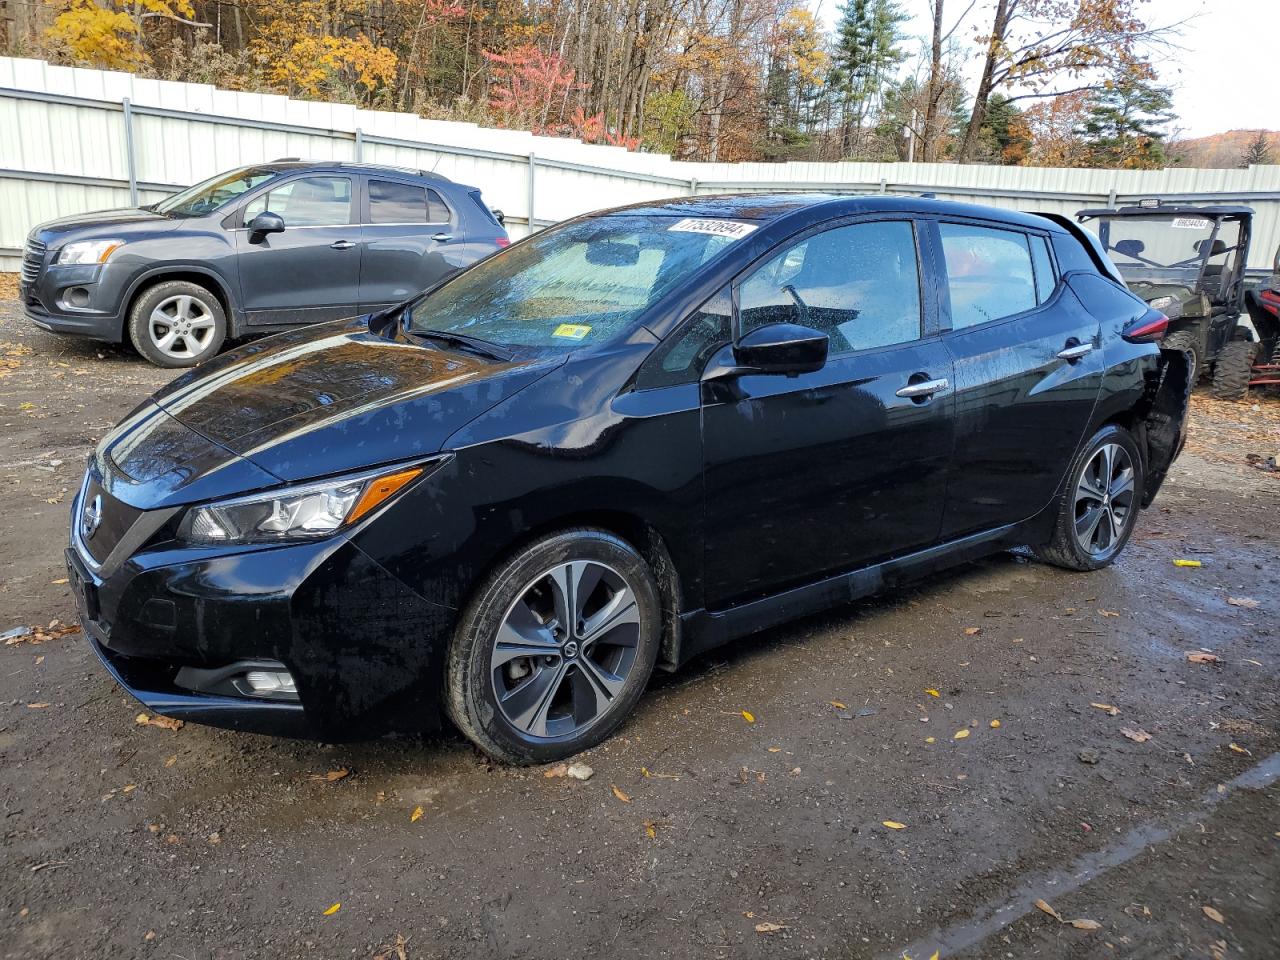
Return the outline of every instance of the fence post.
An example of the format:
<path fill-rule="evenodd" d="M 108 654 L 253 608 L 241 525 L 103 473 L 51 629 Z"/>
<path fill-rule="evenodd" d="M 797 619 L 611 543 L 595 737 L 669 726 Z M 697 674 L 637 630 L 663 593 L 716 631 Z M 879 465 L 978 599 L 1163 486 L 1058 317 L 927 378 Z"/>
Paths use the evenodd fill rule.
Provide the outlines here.
<path fill-rule="evenodd" d="M 364 143 L 363 132 L 361 128 L 357 127 L 355 131 L 354 160 L 359 163 L 363 158 L 363 149 Z"/>
<path fill-rule="evenodd" d="M 134 207 L 138 206 L 138 196 L 137 173 L 135 153 L 133 123 L 133 116 L 130 99 L 125 96 L 122 101 L 126 156 L 130 201 L 130 205 Z"/>
<path fill-rule="evenodd" d="M 690 196 L 696 197 L 698 190 L 698 180 L 696 177 L 690 179 Z"/>
<path fill-rule="evenodd" d="M 536 154 L 531 150 L 528 155 L 527 209 L 527 214 L 529 233 L 535 232 L 535 188 Z"/>
<path fill-rule="evenodd" d="M 1117 196 L 1117 188 L 1113 185 L 1110 189 L 1108 197 L 1108 208 L 1115 208 Z"/>

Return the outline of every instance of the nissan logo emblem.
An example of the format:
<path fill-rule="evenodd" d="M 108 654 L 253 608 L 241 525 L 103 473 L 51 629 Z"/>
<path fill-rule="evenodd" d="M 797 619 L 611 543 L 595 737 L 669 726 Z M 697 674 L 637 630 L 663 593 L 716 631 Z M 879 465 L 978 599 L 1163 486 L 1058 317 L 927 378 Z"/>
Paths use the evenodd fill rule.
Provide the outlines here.
<path fill-rule="evenodd" d="M 81 513 L 80 530 L 82 538 L 88 540 L 94 536 L 102 522 L 103 508 L 101 495 L 95 495 L 91 500 L 87 501 Z"/>

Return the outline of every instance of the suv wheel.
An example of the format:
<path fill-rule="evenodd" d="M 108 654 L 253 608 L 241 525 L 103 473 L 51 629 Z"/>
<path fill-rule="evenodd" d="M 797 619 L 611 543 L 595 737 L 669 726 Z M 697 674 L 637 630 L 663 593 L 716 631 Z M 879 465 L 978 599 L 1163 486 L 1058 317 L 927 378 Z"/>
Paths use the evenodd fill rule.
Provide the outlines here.
<path fill-rule="evenodd" d="M 621 723 L 641 695 L 651 675 L 660 644 L 661 608 L 657 587 L 645 560 L 628 544 L 608 532 L 592 529 L 573 529 L 540 539 L 507 560 L 485 583 L 460 619 L 447 664 L 447 710 L 455 723 L 482 751 L 499 760 L 517 763 L 549 762 L 570 756 L 602 741 Z"/>
<path fill-rule="evenodd" d="M 129 334 L 134 347 L 149 361 L 161 367 L 176 368 L 193 366 L 216 355 L 226 338 L 227 326 L 225 313 L 216 296 L 206 288 L 189 281 L 164 281 L 144 291 L 134 303 L 129 315 Z"/>
<path fill-rule="evenodd" d="M 1128 431 L 1116 425 L 1107 425 L 1098 431 L 1077 457 L 1068 476 L 1068 483 L 1059 503 L 1058 516 L 1052 540 L 1048 544 L 1032 548 L 1041 560 L 1066 569 L 1084 571 L 1100 569 L 1112 563 L 1127 543 L 1136 522 L 1144 481 L 1144 464 L 1136 443 Z"/>

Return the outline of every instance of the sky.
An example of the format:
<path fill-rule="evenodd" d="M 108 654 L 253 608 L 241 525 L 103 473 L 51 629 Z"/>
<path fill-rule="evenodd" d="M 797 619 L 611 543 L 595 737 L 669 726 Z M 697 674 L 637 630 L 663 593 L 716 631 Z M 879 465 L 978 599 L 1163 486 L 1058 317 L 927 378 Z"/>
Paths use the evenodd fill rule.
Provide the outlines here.
<path fill-rule="evenodd" d="M 1280 0 L 1147 0 L 1143 15 L 1151 26 L 1186 21 L 1175 41 L 1180 46 L 1155 64 L 1161 84 L 1172 88 L 1176 117 L 1173 132 L 1184 139 L 1242 128 L 1280 130 L 1280 44 Z M 904 28 L 912 37 L 927 38 L 931 31 L 928 0 L 899 0 L 900 6 L 914 17 Z M 990 0 L 979 0 L 956 37 L 973 37 L 973 26 L 990 19 Z M 830 28 L 838 19 L 841 0 L 808 0 L 810 6 Z M 981 67 L 979 51 L 974 47 L 970 60 L 971 88 L 975 87 Z M 944 0 L 944 13 L 959 16 L 970 0 Z M 909 47 L 913 59 L 919 48 L 918 41 Z M 953 20 L 946 18 L 947 29 Z"/>

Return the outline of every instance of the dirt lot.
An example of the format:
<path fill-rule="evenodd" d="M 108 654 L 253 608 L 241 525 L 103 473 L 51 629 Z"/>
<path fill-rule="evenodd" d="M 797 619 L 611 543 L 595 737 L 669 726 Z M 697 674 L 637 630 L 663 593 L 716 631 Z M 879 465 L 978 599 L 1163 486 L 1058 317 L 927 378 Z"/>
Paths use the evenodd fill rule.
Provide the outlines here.
<path fill-rule="evenodd" d="M 587 783 L 490 765 L 456 735 L 334 746 L 227 733 L 191 725 L 176 731 L 135 723 L 140 708 L 113 685 L 78 635 L 4 645 L 0 664 L 0 958 L 680 957 L 1007 958 L 1277 958 L 1280 946 L 1280 477 L 1247 463 L 1280 453 L 1280 399 L 1233 406 L 1197 397 L 1193 441 L 1119 564 L 1098 574 L 1068 575 L 1009 554 L 967 566 L 910 590 L 789 626 L 659 678 L 619 736 L 584 758 L 596 772 Z M 124 350 L 60 340 L 29 327 L 11 301 L 0 304 L 0 630 L 74 618 L 60 557 L 69 502 L 95 438 L 168 377 Z M 1200 648 L 1216 654 L 1215 664 L 1187 661 Z"/>

